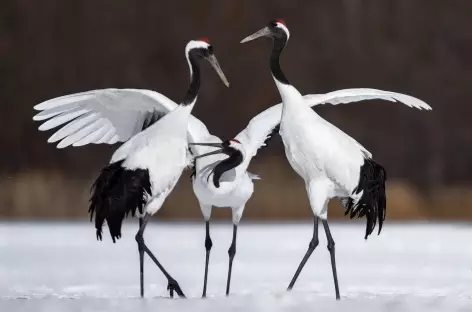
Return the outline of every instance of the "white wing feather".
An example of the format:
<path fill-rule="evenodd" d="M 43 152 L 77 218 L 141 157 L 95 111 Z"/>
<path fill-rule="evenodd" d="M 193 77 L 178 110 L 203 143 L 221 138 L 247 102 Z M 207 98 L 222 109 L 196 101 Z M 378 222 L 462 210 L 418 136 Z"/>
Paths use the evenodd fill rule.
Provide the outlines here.
<path fill-rule="evenodd" d="M 159 93 L 153 91 L 140 89 L 102 89 L 73 94 L 59 97 L 38 104 L 33 109 L 42 111 L 33 117 L 33 120 L 45 122 L 39 127 L 40 132 L 63 126 L 48 139 L 48 142 L 59 142 L 57 148 L 63 148 L 71 145 L 76 146 L 81 146 L 92 143 L 97 144 L 113 144 L 117 142 L 125 142 L 138 133 L 154 118 L 158 119 L 169 112 L 175 109 L 178 105 L 170 99 Z M 193 141 L 202 141 L 210 134 L 205 125 L 199 120 L 192 116 L 189 123 L 189 139 Z"/>
<path fill-rule="evenodd" d="M 354 88 L 350 89 L 344 89 L 331 92 L 324 94 L 310 94 L 303 96 L 308 105 L 313 106 L 329 103 L 333 105 L 351 103 L 366 100 L 378 99 L 396 102 L 400 102 L 410 107 L 420 109 L 431 110 L 431 107 L 423 101 L 414 97 L 408 95 L 387 91 L 365 88 Z"/>
<path fill-rule="evenodd" d="M 282 104 L 277 104 L 263 111 L 251 119 L 247 127 L 236 136 L 235 139 L 241 142 L 244 147 L 247 156 L 252 157 L 256 155 L 258 149 L 265 146 L 265 142 L 271 135 L 273 131 L 280 123 L 282 111 Z"/>
<path fill-rule="evenodd" d="M 399 93 L 367 88 L 353 88 L 351 89 L 344 89 L 331 92 L 324 94 L 309 94 L 304 96 L 306 103 L 312 107 L 318 105 L 329 103 L 335 105 L 362 101 L 367 100 L 378 99 L 402 103 L 410 107 L 420 109 L 431 110 L 432 108 L 423 101 L 411 96 Z M 236 136 L 235 138 L 241 142 L 249 155 L 255 156 L 258 149 L 264 146 L 264 142 L 268 139 L 275 128 L 279 125 L 282 112 L 282 104 L 280 103 L 265 110 L 251 119 L 247 127 Z M 372 157 L 370 152 L 358 143 L 360 149 L 364 152 L 367 157 Z"/>

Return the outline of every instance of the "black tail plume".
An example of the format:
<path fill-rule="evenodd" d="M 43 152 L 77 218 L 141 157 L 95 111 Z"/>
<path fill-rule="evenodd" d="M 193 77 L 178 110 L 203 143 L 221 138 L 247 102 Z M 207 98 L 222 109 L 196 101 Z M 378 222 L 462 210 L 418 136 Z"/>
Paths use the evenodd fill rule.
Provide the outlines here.
<path fill-rule="evenodd" d="M 363 166 L 360 169 L 360 177 L 357 187 L 353 190 L 352 194 L 358 194 L 363 191 L 362 197 L 358 200 L 357 205 L 351 197 L 342 203 L 347 207 L 345 215 L 349 214 L 351 219 L 355 217 L 361 218 L 365 216 L 367 220 L 366 227 L 365 240 L 372 233 L 378 220 L 379 224 L 379 229 L 378 234 L 380 234 L 386 215 L 386 199 L 385 182 L 387 179 L 387 175 L 385 170 L 382 166 L 370 159 L 365 159 Z"/>
<path fill-rule="evenodd" d="M 142 214 L 146 201 L 147 194 L 151 194 L 151 186 L 149 178 L 149 173 L 147 169 L 141 169 L 129 170 L 122 167 L 123 160 L 110 164 L 104 168 L 92 186 L 92 192 L 89 210 L 91 222 L 95 213 L 95 223 L 97 239 L 102 241 L 102 225 L 106 219 L 113 242 L 121 237 L 121 228 L 123 220 L 130 213 L 134 217 L 136 213 L 136 208 Z"/>

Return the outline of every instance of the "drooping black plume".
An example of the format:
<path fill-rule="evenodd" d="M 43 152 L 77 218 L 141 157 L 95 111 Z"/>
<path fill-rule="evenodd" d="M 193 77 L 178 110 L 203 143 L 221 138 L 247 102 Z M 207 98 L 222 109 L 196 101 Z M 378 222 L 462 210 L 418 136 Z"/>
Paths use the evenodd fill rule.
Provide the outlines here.
<path fill-rule="evenodd" d="M 358 194 L 362 191 L 364 192 L 356 205 L 354 201 L 350 196 L 348 199 L 342 199 L 343 204 L 346 208 L 345 215 L 349 214 L 351 219 L 355 217 L 361 218 L 365 216 L 367 220 L 366 227 L 365 240 L 372 233 L 378 219 L 379 225 L 379 235 L 386 216 L 386 203 L 385 182 L 387 179 L 387 175 L 385 170 L 382 166 L 370 159 L 365 159 L 363 164 L 360 169 L 360 177 L 357 187 L 353 190 L 353 194 Z"/>
<path fill-rule="evenodd" d="M 121 228 L 123 220 L 130 213 L 134 217 L 136 213 L 136 208 L 142 214 L 146 201 L 147 194 L 151 194 L 151 187 L 148 169 L 141 169 L 129 170 L 122 167 L 123 161 L 119 161 L 108 165 L 102 170 L 92 187 L 92 192 L 89 210 L 91 221 L 95 213 L 95 223 L 97 239 L 102 241 L 102 225 L 106 219 L 113 242 L 121 237 Z"/>

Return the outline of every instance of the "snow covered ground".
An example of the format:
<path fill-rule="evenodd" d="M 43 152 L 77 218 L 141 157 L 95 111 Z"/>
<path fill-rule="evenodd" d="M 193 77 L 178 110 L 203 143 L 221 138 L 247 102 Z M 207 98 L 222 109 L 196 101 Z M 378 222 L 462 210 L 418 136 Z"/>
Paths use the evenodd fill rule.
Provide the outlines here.
<path fill-rule="evenodd" d="M 204 223 L 151 223 L 145 236 L 148 245 L 163 264 L 179 282 L 188 299 L 169 299 L 166 290 L 167 282 L 148 257 L 145 263 L 145 299 L 139 298 L 139 270 L 137 249 L 134 237 L 137 227 L 137 221 L 125 224 L 122 239 L 113 245 L 107 233 L 103 242 L 96 242 L 93 224 L 85 223 L 0 223 L 0 311 L 201 311 L 403 311 L 472 311 L 472 226 L 467 224 L 397 224 L 387 222 L 380 236 L 373 235 L 364 242 L 364 223 L 332 223 L 331 229 L 335 240 L 342 301 L 335 301 L 331 270 L 324 232 L 320 229 L 320 243 L 291 293 L 285 290 L 308 245 L 312 231 L 312 223 L 268 224 L 242 223 L 239 230 L 237 253 L 234 264 L 231 297 L 224 297 L 228 261 L 227 252 L 231 239 L 231 224 L 212 224 L 213 249 L 211 256 L 208 290 L 209 298 L 201 300 L 204 263 Z"/>

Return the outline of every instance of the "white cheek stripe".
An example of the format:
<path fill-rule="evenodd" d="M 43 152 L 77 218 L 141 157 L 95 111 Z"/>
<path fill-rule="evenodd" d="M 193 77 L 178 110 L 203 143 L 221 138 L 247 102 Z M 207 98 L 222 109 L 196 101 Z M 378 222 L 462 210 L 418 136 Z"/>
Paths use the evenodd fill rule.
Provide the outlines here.
<path fill-rule="evenodd" d="M 290 37 L 290 33 L 287 27 L 283 24 L 279 22 L 277 22 L 277 27 L 278 27 L 284 30 L 287 35 L 287 42 Z"/>
<path fill-rule="evenodd" d="M 208 48 L 210 45 L 206 42 L 198 40 L 190 40 L 186 46 L 185 53 L 187 56 L 188 54 L 191 49 L 198 48 Z"/>
<path fill-rule="evenodd" d="M 192 40 L 188 42 L 185 49 L 185 56 L 187 60 L 190 71 L 190 78 L 192 75 L 192 69 L 189 58 L 189 51 L 195 48 L 207 48 L 211 45 L 206 42 L 198 40 Z"/>

